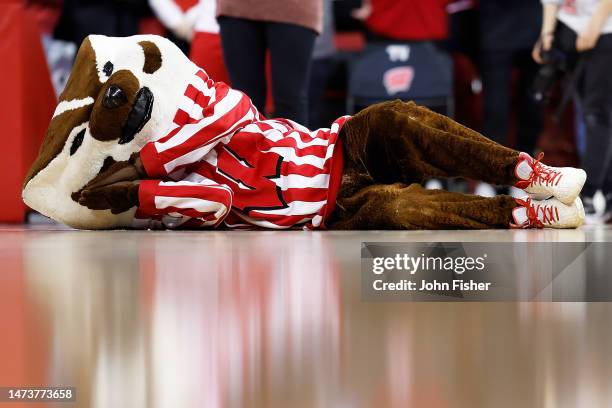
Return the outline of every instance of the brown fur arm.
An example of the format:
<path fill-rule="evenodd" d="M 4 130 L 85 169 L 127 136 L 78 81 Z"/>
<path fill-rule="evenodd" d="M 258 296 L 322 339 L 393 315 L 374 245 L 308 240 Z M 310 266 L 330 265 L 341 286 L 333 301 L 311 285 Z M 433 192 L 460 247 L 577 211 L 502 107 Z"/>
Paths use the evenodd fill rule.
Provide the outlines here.
<path fill-rule="evenodd" d="M 135 181 L 123 181 L 100 187 L 82 190 L 78 203 L 92 210 L 110 210 L 114 215 L 128 210 L 131 208 L 139 205 L 139 200 L 138 196 L 140 180 Z"/>

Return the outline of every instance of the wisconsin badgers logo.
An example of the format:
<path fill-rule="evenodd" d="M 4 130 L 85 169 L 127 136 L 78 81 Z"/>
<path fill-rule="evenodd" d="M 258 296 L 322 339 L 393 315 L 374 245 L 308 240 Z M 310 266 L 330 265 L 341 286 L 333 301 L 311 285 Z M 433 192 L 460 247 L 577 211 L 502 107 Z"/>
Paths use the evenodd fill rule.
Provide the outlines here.
<path fill-rule="evenodd" d="M 251 210 L 270 210 L 286 208 L 288 206 L 283 196 L 282 189 L 272 180 L 281 178 L 281 167 L 283 160 L 281 156 L 273 152 L 260 153 L 248 138 L 243 138 L 240 134 L 236 134 L 232 140 L 231 146 L 225 145 L 218 149 L 217 166 L 217 172 L 239 187 L 239 193 L 235 193 L 232 206 L 248 216 Z M 254 202 L 261 203 L 256 207 L 248 206 Z"/>
<path fill-rule="evenodd" d="M 393 95 L 402 92 L 407 92 L 411 87 L 414 77 L 414 68 L 410 66 L 403 66 L 390 69 L 386 71 L 383 77 L 383 84 L 388 94 Z"/>

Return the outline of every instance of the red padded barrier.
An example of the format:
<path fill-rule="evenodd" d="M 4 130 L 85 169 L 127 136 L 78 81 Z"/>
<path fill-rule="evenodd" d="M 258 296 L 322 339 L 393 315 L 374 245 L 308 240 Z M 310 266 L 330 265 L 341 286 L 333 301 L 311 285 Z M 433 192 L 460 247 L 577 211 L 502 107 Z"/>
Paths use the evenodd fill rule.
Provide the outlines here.
<path fill-rule="evenodd" d="M 2 78 L 0 92 L 0 128 L 3 148 L 0 163 L 0 172 L 3 178 L 3 187 L 0 196 L 0 222 L 24 222 L 26 208 L 21 199 L 21 191 L 23 179 L 29 167 L 35 159 L 44 134 L 56 104 L 56 100 L 42 46 L 39 32 L 35 22 L 21 2 L 2 2 L 0 7 L 0 73 Z"/>

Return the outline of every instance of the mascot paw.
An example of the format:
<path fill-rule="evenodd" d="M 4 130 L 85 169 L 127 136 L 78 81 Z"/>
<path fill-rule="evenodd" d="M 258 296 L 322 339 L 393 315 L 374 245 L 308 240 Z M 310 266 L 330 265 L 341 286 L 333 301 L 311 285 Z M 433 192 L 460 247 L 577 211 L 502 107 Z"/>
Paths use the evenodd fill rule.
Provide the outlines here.
<path fill-rule="evenodd" d="M 108 169 L 91 180 L 82 190 L 92 190 L 107 186 L 121 182 L 138 180 L 147 178 L 147 175 L 138 153 L 134 153 L 128 161 L 123 161 L 115 163 Z"/>
<path fill-rule="evenodd" d="M 139 206 L 138 192 L 140 181 L 123 181 L 95 188 L 87 188 L 82 191 L 78 203 L 92 210 L 110 210 L 114 214 L 118 214 L 126 211 L 135 206 Z"/>

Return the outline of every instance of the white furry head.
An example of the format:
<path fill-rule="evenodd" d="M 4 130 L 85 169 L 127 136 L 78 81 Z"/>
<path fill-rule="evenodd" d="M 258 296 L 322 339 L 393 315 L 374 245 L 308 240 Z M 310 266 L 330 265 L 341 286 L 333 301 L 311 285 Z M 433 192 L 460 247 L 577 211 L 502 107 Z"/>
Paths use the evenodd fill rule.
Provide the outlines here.
<path fill-rule="evenodd" d="M 53 219 L 77 228 L 107 228 L 126 227 L 131 225 L 135 209 L 116 215 L 109 211 L 91 210 L 78 204 L 72 197 L 100 172 L 116 161 L 126 160 L 133 152 L 140 150 L 145 143 L 162 137 L 172 122 L 180 99 L 190 79 L 198 69 L 173 43 L 159 36 L 143 35 L 121 38 L 93 35 L 85 39 L 78 52 L 73 70 L 47 131 L 37 159 L 26 176 L 22 196 L 28 206 Z"/>

